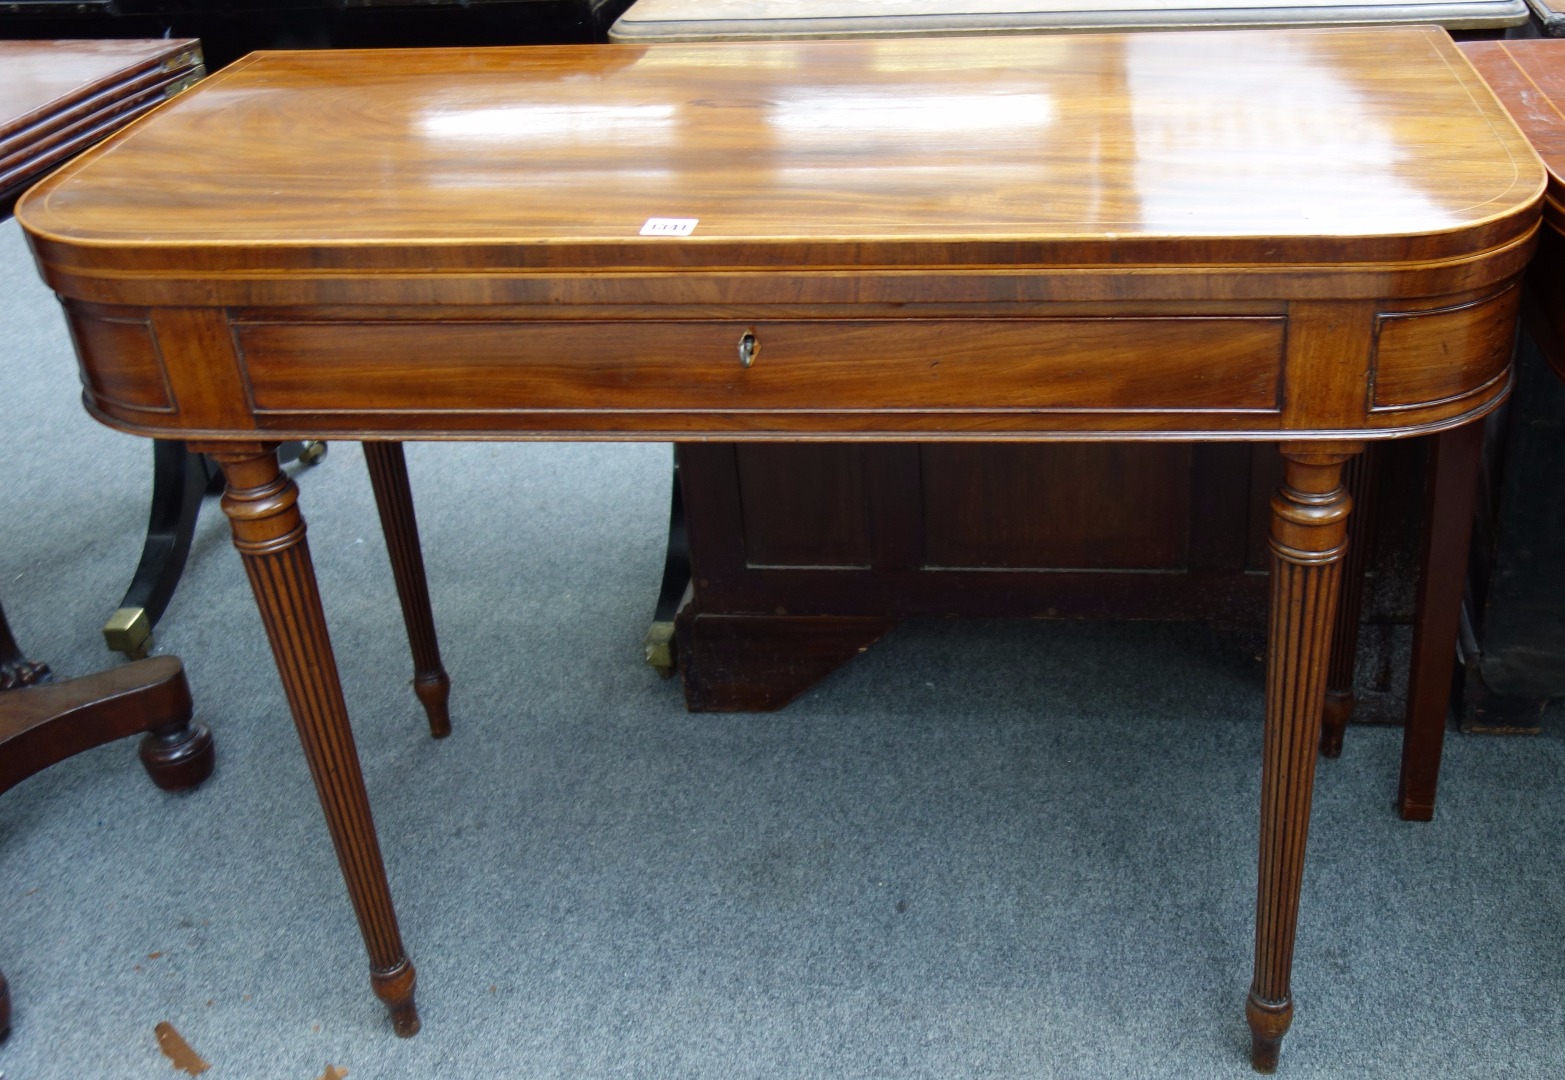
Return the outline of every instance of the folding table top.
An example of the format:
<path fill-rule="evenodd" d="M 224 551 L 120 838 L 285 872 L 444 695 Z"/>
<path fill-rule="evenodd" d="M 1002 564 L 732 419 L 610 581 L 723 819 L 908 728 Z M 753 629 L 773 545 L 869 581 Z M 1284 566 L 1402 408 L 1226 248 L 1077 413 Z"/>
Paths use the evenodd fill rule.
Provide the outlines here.
<path fill-rule="evenodd" d="M 0 182 L 0 201 L 8 202 L 20 189 L 45 172 L 191 84 L 202 72 L 199 42 L 186 39 L 87 41 L 0 41 Z"/>
<path fill-rule="evenodd" d="M 1529 20 L 1526 0 L 1409 0 L 1399 3 L 1382 0 L 1220 0 L 637 0 L 612 26 L 609 39 L 622 42 L 744 40 L 822 37 L 1057 31 L 1084 31 L 1432 24 L 1451 29 L 1493 29 L 1520 26 Z"/>

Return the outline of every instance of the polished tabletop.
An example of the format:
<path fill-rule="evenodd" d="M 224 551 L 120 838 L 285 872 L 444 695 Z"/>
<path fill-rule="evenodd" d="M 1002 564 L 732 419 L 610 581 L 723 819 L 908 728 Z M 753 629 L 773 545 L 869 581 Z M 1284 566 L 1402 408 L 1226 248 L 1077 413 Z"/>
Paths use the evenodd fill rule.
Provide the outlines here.
<path fill-rule="evenodd" d="M 863 266 L 1168 261 L 1171 257 L 1226 264 L 1427 259 L 1463 254 L 1515 231 L 1508 219 L 1537 196 L 1543 177 L 1532 151 L 1439 29 L 940 39 L 753 44 L 743 50 L 703 45 L 420 51 L 394 61 L 368 51 L 255 54 L 215 75 L 163 116 L 53 177 L 19 211 L 28 229 L 60 266 L 238 272 L 365 263 L 367 243 L 386 269 L 577 267 L 722 268 L 756 263 Z M 649 218 L 696 221 L 686 237 L 640 235 Z"/>

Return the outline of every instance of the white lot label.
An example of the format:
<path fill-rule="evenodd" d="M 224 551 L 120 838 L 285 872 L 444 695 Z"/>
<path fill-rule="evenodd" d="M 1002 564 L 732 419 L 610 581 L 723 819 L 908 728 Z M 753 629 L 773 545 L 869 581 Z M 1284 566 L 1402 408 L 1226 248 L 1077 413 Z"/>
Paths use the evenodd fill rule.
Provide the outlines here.
<path fill-rule="evenodd" d="M 673 218 L 660 218 L 654 217 L 646 220 L 640 231 L 640 235 L 647 236 L 688 236 L 692 234 L 694 229 L 698 223 L 698 219 Z"/>

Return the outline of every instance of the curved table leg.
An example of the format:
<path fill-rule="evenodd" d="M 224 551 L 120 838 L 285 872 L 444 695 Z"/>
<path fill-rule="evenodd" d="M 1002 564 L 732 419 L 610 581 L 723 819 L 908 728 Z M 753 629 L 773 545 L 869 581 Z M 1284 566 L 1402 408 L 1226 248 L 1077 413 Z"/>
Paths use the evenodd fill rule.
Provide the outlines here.
<path fill-rule="evenodd" d="M 1340 755 L 1346 726 L 1356 706 L 1354 691 L 1358 641 L 1368 555 L 1372 546 L 1376 482 L 1378 478 L 1378 455 L 1374 446 L 1369 446 L 1344 467 L 1344 485 L 1355 507 L 1349 522 L 1348 548 L 1342 564 L 1341 592 L 1334 624 L 1323 715 L 1320 751 L 1325 756 L 1334 758 Z"/>
<path fill-rule="evenodd" d="M 134 660 L 146 655 L 151 643 L 152 628 L 161 617 L 175 591 L 187 559 L 201 504 L 215 474 L 203 455 L 191 453 L 183 442 L 159 439 L 153 442 L 153 487 L 147 532 L 140 561 L 119 607 L 102 628 L 107 647 Z"/>
<path fill-rule="evenodd" d="M 451 731 L 448 707 L 450 681 L 440 657 L 402 443 L 398 442 L 364 442 L 363 449 L 380 518 L 414 662 L 414 691 L 426 710 L 432 738 L 445 738 Z"/>
<path fill-rule="evenodd" d="M 1412 656 L 1397 806 L 1403 820 L 1432 820 L 1449 703 L 1480 466 L 1484 426 L 1480 421 L 1434 435 L 1426 474 L 1419 582 L 1417 590 Z"/>
<path fill-rule="evenodd" d="M 297 506 L 297 487 L 279 468 L 273 443 L 261 444 L 210 444 L 205 448 L 221 466 L 228 484 L 222 502 L 255 596 L 368 953 L 373 991 L 387 1005 L 396 1034 L 413 1036 L 420 1026 L 414 999 L 415 972 L 402 943 L 305 536 L 305 524 Z"/>
<path fill-rule="evenodd" d="M 1290 976 L 1330 642 L 1351 501 L 1341 482 L 1343 465 L 1359 447 L 1353 444 L 1323 447 L 1284 443 L 1285 477 L 1272 502 L 1272 587 L 1263 760 L 1254 976 L 1245 1011 L 1252 1034 L 1252 1066 L 1260 1072 L 1273 1072 L 1292 1016 Z"/>
<path fill-rule="evenodd" d="M 171 600 L 185 567 L 204 495 L 221 489 L 221 476 L 214 464 L 201 454 L 190 452 L 185 442 L 159 439 L 153 442 L 153 485 L 147 533 L 138 565 L 120 605 L 102 628 L 107 647 L 134 660 L 145 656 L 150 649 L 152 632 Z M 297 459 L 313 466 L 326 455 L 326 443 L 284 443 L 279 456 L 284 463 Z"/>

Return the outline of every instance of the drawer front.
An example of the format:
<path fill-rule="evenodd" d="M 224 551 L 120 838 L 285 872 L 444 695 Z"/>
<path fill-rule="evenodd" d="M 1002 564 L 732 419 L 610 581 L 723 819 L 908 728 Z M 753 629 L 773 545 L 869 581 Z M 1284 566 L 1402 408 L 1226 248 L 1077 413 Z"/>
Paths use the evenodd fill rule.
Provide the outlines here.
<path fill-rule="evenodd" d="M 845 410 L 1003 412 L 1023 410 L 1277 410 L 1286 320 L 1273 317 L 1200 318 L 1155 317 L 1116 319 L 955 319 L 741 322 L 235 322 L 235 338 L 257 414 L 323 414 L 388 410 L 439 412 L 821 412 Z M 741 337 L 755 340 L 749 366 L 742 361 Z"/>
<path fill-rule="evenodd" d="M 1378 322 L 1375 375 L 1370 403 L 1371 412 L 1391 412 L 1456 399 L 1482 389 L 1507 373 L 1513 352 L 1521 289 L 1513 285 L 1497 295 L 1451 308 L 1429 312 L 1383 315 Z"/>

